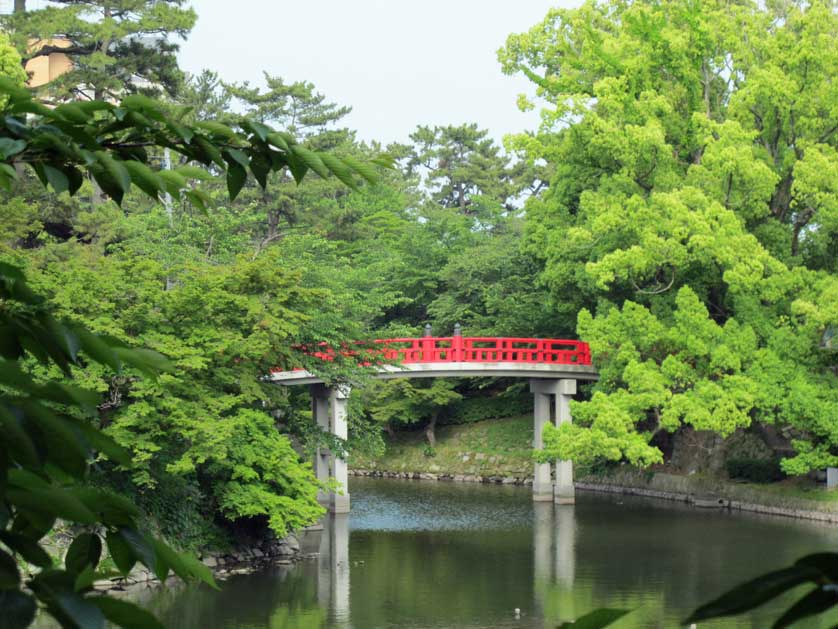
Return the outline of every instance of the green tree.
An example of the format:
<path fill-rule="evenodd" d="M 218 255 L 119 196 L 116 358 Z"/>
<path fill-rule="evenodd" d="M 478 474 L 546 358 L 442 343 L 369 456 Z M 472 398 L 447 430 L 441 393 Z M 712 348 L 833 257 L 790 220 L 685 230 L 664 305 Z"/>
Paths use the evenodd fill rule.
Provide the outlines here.
<path fill-rule="evenodd" d="M 436 445 L 436 426 L 441 412 L 447 407 L 462 399 L 462 395 L 454 390 L 455 382 L 442 378 L 435 378 L 428 381 L 412 381 L 406 378 L 396 378 L 371 385 L 363 394 L 364 407 L 374 420 L 384 425 L 390 433 L 397 424 L 407 425 L 426 420 L 425 434 L 431 449 Z"/>
<path fill-rule="evenodd" d="M 457 126 L 433 127 L 420 127 L 409 137 L 413 143 L 408 149 L 406 164 L 410 172 L 416 171 L 423 175 L 432 200 L 443 207 L 455 209 L 462 214 L 473 216 L 486 226 L 492 226 L 502 212 L 514 209 L 513 201 L 521 191 L 516 170 L 497 145 L 488 136 L 488 131 L 479 129 L 474 123 Z"/>
<path fill-rule="evenodd" d="M 533 160 L 544 159 L 555 167 L 548 191 L 527 203 L 528 250 L 544 262 L 542 278 L 566 314 L 580 309 L 577 332 L 590 343 L 601 377 L 590 401 L 575 405 L 576 423 L 547 434 L 547 456 L 582 460 L 597 457 L 647 464 L 662 460 L 654 436 L 690 427 L 727 434 L 756 420 L 792 431 L 797 455 L 783 462 L 787 472 L 798 473 L 838 463 L 838 443 L 833 426 L 838 407 L 835 354 L 818 350 L 823 333 L 836 324 L 835 209 L 831 173 L 838 163 L 838 129 L 834 122 L 838 19 L 833 2 L 639 2 L 588 2 L 574 10 L 554 10 L 528 33 L 511 36 L 499 54 L 506 73 L 522 72 L 534 82 L 545 105 L 540 132 L 513 139 L 512 145 Z"/>
<path fill-rule="evenodd" d="M 170 37 L 185 38 L 195 24 L 196 14 L 191 8 L 184 8 L 184 0 L 59 0 L 43 9 L 26 11 L 22 6 L 4 20 L 4 25 L 12 34 L 13 40 L 24 61 L 58 52 L 68 55 L 72 63 L 71 71 L 49 83 L 47 89 L 54 98 L 114 99 L 135 92 L 151 94 L 163 92 L 172 95 L 177 92 L 183 77 L 177 65 L 176 54 L 179 47 Z"/>

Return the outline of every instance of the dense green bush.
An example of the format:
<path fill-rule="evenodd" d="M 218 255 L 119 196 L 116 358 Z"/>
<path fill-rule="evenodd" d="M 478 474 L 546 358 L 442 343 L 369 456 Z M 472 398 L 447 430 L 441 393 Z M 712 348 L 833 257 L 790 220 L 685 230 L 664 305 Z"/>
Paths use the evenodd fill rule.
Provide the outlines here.
<path fill-rule="evenodd" d="M 532 396 L 528 394 L 524 395 L 502 395 L 494 397 L 479 397 L 465 398 L 452 407 L 450 411 L 440 418 L 440 424 L 462 424 L 513 416 L 531 412 L 533 407 Z"/>
<path fill-rule="evenodd" d="M 743 480 L 758 483 L 768 483 L 782 480 L 785 476 L 780 467 L 780 462 L 776 459 L 731 459 L 726 462 L 726 467 L 728 475 L 731 479 Z"/>

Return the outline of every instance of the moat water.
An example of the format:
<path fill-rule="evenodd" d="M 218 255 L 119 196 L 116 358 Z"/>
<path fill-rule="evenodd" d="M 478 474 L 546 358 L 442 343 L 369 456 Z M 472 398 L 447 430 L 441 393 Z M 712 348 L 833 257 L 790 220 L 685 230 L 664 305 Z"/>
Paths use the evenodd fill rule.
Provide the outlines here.
<path fill-rule="evenodd" d="M 694 608 L 744 580 L 787 564 L 807 553 L 838 549 L 838 527 L 784 518 L 704 509 L 647 499 L 579 492 L 575 507 L 533 504 L 528 488 L 353 478 L 351 482 L 352 513 L 326 519 L 323 532 L 309 534 L 304 542 L 307 551 L 320 551 L 319 558 L 226 579 L 219 593 L 198 585 L 140 593 L 142 603 L 159 614 L 167 626 L 180 629 L 393 628 L 461 628 L 554 627 L 602 606 L 634 610 L 612 627 L 676 627 Z M 767 627 L 793 599 L 785 598 L 745 616 L 699 624 L 703 627 Z M 794 625 L 802 627 L 831 627 L 838 623 L 838 614 Z"/>

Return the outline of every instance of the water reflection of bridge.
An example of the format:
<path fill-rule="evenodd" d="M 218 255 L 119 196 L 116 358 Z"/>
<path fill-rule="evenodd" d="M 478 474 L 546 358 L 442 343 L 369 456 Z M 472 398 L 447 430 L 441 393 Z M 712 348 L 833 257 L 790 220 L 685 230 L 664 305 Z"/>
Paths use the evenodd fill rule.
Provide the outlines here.
<path fill-rule="evenodd" d="M 576 520 L 573 506 L 555 506 L 549 502 L 535 502 L 533 506 L 533 594 L 532 609 L 522 609 L 523 614 L 547 618 L 549 604 L 545 599 L 556 585 L 569 591 L 574 583 L 576 567 Z M 314 530 L 307 533 L 306 547 L 309 552 L 317 552 L 317 598 L 319 606 L 327 611 L 332 624 L 341 627 L 352 627 L 350 602 L 351 582 L 351 563 L 349 549 L 350 530 L 349 523 L 350 515 L 345 513 L 328 513 L 322 520 L 322 530 Z M 567 620 L 572 619 L 574 610 L 560 610 Z"/>

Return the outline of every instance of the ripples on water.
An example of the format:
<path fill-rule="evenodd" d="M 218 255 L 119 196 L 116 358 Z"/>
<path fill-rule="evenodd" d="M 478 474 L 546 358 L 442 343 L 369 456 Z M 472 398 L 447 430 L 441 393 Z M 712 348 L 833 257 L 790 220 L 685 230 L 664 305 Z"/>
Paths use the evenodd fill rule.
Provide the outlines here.
<path fill-rule="evenodd" d="M 838 548 L 838 528 L 795 520 L 692 508 L 684 505 L 617 496 L 580 494 L 576 507 L 533 504 L 527 488 L 464 484 L 352 479 L 352 515 L 329 519 L 326 530 L 305 540 L 310 549 L 321 549 L 321 557 L 287 569 L 277 568 L 227 579 L 220 594 L 199 586 L 146 592 L 145 603 L 160 614 L 170 627 L 224 629 L 351 627 L 358 629 L 463 627 L 484 629 L 496 627 L 552 627 L 599 607 L 622 607 L 636 610 L 613 627 L 675 627 L 696 605 L 747 578 L 784 565 L 805 553 Z M 699 627 L 768 627 L 782 607 L 776 603 L 750 616 L 703 624 Z M 838 618 L 834 616 L 798 625 L 813 628 L 834 626 Z M 521 618 L 514 617 L 514 608 L 521 608 Z"/>

